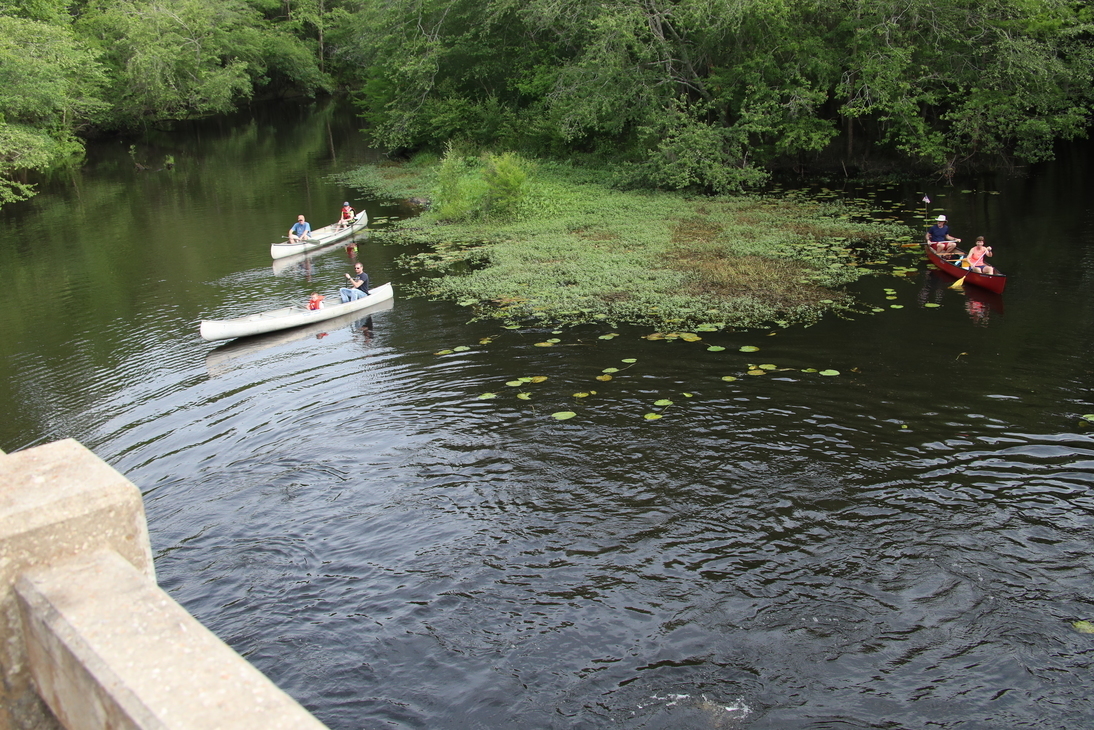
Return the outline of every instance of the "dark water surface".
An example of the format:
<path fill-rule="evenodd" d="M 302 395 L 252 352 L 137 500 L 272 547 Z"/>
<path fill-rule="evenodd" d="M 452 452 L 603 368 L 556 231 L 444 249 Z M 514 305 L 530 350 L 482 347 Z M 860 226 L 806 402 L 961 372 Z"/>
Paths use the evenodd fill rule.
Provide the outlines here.
<path fill-rule="evenodd" d="M 401 249 L 362 239 L 358 254 L 375 282 L 395 281 L 394 308 L 320 331 L 223 347 L 199 340 L 198 320 L 270 308 L 316 289 L 331 294 L 351 262 L 341 247 L 275 273 L 267 251 L 301 211 L 317 226 L 332 220 L 345 197 L 381 216 L 398 213 L 324 179 L 370 157 L 345 112 L 318 107 L 294 110 L 291 120 L 264 110 L 139 141 L 137 157 L 152 165 L 173 154 L 176 170 L 135 172 L 125 140 L 94 148 L 87 169 L 43 185 L 43 195 L 0 212 L 7 235 L 0 244 L 1 448 L 11 451 L 64 437 L 76 437 L 140 486 L 145 496 L 159 579 L 166 590 L 332 728 L 1080 728 L 1094 723 L 1090 684 L 1094 636 L 1076 632 L 1071 622 L 1094 619 L 1094 439 L 1078 417 L 1094 411 L 1090 279 L 1094 256 L 1093 147 L 1080 147 L 1030 176 L 926 189 L 963 238 L 987 234 L 1011 280 L 1004 298 L 951 291 L 922 264 L 914 277 L 867 278 L 855 290 L 885 312 L 784 330 L 705 334 L 702 343 L 646 341 L 647 329 L 586 327 L 553 334 L 475 323 L 457 306 L 399 297 L 410 277 L 392 264 Z M 876 192 L 914 210 L 923 191 L 909 185 Z M 659 421 L 644 420 L 659 398 L 673 401 Z M 745 376 L 748 362 L 793 369 Z M 505 382 L 537 374 L 549 379 L 517 388 Z M 608 383 L 594 379 L 607 367 L 625 368 Z M 838 378 L 800 372 L 809 367 L 842 371 Z M 549 416 L 563 409 L 579 415 L 562 423 Z"/>

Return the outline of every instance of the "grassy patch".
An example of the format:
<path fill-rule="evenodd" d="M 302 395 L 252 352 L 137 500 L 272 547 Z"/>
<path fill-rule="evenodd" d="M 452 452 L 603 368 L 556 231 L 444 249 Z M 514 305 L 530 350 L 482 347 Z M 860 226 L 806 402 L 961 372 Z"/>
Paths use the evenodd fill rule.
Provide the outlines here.
<path fill-rule="evenodd" d="M 854 305 L 841 288 L 865 273 L 859 264 L 893 254 L 893 241 L 908 240 L 907 227 L 863 222 L 866 210 L 853 210 L 843 205 L 786 196 L 690 197 L 679 194 L 614 190 L 599 173 L 551 163 L 538 164 L 518 210 L 504 222 L 443 222 L 433 211 L 399 223 L 385 234 L 398 241 L 428 242 L 430 252 L 404 257 L 401 262 L 430 274 L 421 280 L 418 293 L 475 307 L 475 316 L 538 324 L 575 324 L 596 321 L 682 327 L 713 323 L 729 327 L 812 321 L 825 311 Z M 407 189 L 421 196 L 429 187 L 429 166 L 407 165 Z M 375 174 L 393 175 L 359 171 L 343 178 L 349 185 Z"/>

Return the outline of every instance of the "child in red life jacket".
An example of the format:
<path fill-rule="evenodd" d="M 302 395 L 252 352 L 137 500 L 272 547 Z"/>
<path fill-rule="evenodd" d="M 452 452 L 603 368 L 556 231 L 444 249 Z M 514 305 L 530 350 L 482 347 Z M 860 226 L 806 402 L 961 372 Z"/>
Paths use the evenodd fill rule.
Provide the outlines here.
<path fill-rule="evenodd" d="M 317 310 L 323 308 L 323 300 L 326 298 L 316 292 L 311 295 L 307 305 L 309 310 Z"/>

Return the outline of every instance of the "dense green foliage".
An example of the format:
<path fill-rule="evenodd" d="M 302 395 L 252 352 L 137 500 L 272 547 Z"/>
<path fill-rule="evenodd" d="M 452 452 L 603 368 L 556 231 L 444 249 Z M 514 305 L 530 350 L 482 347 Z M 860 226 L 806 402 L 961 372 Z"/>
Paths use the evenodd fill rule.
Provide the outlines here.
<path fill-rule="evenodd" d="M 334 51 L 327 43 L 327 24 L 347 28 L 347 12 L 338 0 L 303 0 L 286 3 L 255 0 L 0 0 L 0 169 L 0 203 L 25 197 L 33 191 L 17 177 L 24 170 L 49 168 L 82 155 L 81 135 L 95 129 L 122 129 L 146 123 L 228 111 L 260 92 L 309 94 L 336 86 L 326 61 Z"/>
<path fill-rule="evenodd" d="M 994 158 L 1033 161 L 1051 158 L 1054 142 L 1086 133 L 1094 100 L 1094 29 L 1090 4 L 1076 0 L 175 0 L 0 0 L 0 95 L 0 203 L 29 193 L 17 178 L 20 170 L 49 167 L 80 153 L 79 137 L 90 129 L 113 129 L 227 110 L 256 95 L 309 94 L 339 88 L 353 91 L 369 133 L 384 148 L 441 152 L 450 140 L 518 152 L 529 157 L 595 156 L 615 164 L 615 184 L 728 193 L 760 183 L 774 164 L 869 166 L 881 155 L 950 174 L 964 164 Z"/>
<path fill-rule="evenodd" d="M 764 167 L 777 162 L 802 163 L 821 153 L 847 165 L 866 165 L 876 150 L 948 173 L 966 162 L 1002 154 L 1033 162 L 1051 157 L 1053 141 L 1085 134 L 1094 97 L 1094 28 L 1089 4 L 1068 0 L 533 0 L 361 0 L 362 30 L 350 52 L 357 60 L 361 106 L 377 142 L 391 147 L 420 148 L 455 138 L 539 154 L 595 153 L 620 162 L 619 181 L 673 188 L 701 187 L 718 193 L 736 190 L 762 179 Z"/>

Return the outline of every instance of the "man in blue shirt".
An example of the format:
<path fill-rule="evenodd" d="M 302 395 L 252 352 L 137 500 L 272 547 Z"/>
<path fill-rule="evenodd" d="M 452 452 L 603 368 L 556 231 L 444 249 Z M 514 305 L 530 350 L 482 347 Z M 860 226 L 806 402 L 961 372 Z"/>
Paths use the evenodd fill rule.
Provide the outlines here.
<path fill-rule="evenodd" d="M 297 223 L 290 228 L 288 238 L 291 244 L 301 240 L 308 240 L 310 236 L 311 230 L 310 224 L 306 221 L 304 215 L 299 215 L 297 219 Z"/>
<path fill-rule="evenodd" d="M 946 258 L 948 254 L 953 254 L 956 249 L 957 243 L 961 243 L 961 239 L 955 238 L 949 235 L 949 227 L 947 224 L 947 219 L 945 215 L 939 215 L 935 224 L 927 229 L 925 241 L 929 246 L 941 256 Z"/>

